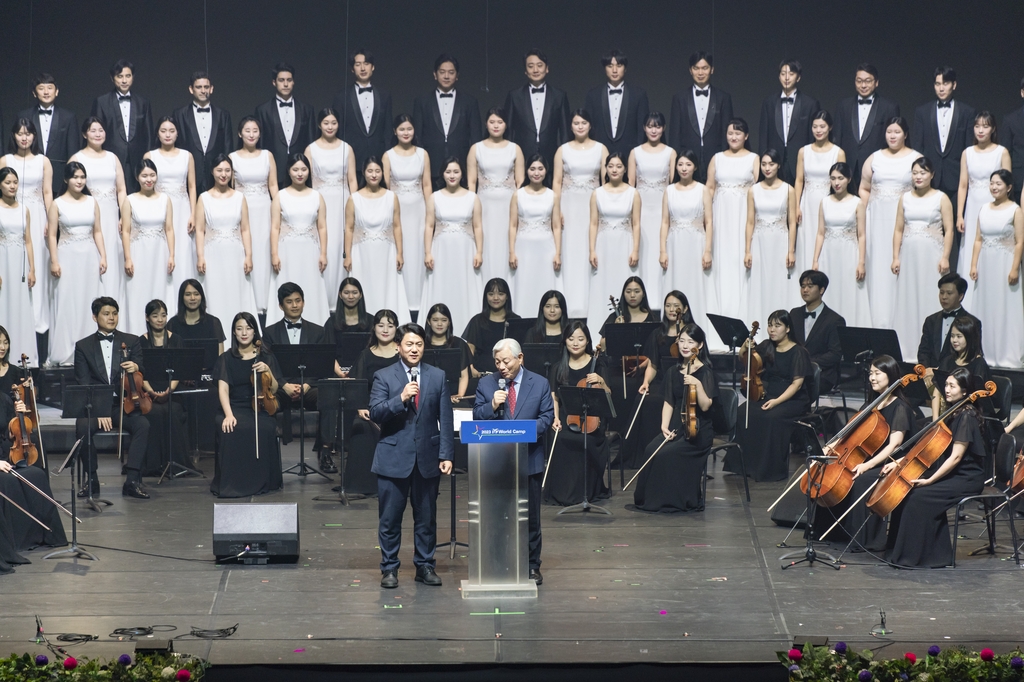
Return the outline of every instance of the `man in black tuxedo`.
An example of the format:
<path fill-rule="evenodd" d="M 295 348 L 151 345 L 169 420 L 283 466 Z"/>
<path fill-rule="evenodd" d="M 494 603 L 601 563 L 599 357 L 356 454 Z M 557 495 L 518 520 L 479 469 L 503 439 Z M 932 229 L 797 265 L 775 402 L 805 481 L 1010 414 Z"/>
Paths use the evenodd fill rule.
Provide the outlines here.
<path fill-rule="evenodd" d="M 1003 137 L 1003 144 L 1010 151 L 1014 183 L 1014 199 L 1019 201 L 1021 195 L 1022 183 L 1024 183 L 1024 107 L 1019 107 L 1004 118 L 1003 124 L 1000 132 Z M 1024 77 L 1020 83 L 1020 95 L 1024 99 Z"/>
<path fill-rule="evenodd" d="M 373 54 L 366 50 L 358 49 L 350 57 L 350 68 L 355 77 L 354 85 L 334 97 L 333 106 L 341 124 L 340 137 L 352 146 L 357 168 L 361 169 L 364 162 L 370 155 L 381 161 L 385 152 L 392 144 L 392 102 L 390 92 L 370 82 L 375 69 Z"/>
<path fill-rule="evenodd" d="M 117 417 L 98 418 L 91 425 L 84 417 L 76 420 L 76 433 L 78 438 L 86 437 L 88 430 L 111 432 L 115 419 L 121 428 L 131 435 L 126 464 L 127 476 L 122 489 L 122 496 L 144 499 L 150 498 L 142 484 L 140 473 L 148 445 L 149 420 L 137 410 L 125 415 L 120 405 L 119 394 L 122 372 L 143 372 L 141 344 L 138 337 L 117 330 L 119 307 L 115 298 L 101 297 L 92 301 L 93 318 L 97 325 L 97 332 L 78 341 L 75 348 L 74 369 L 76 383 L 80 386 L 106 384 L 111 385 L 112 414 Z M 90 452 L 88 461 L 89 479 L 93 495 L 100 493 L 97 475 L 97 458 L 94 452 Z M 127 346 L 128 359 L 119 363 L 122 343 Z M 87 488 L 83 488 L 78 497 L 87 497 L 89 492 Z"/>
<path fill-rule="evenodd" d="M 839 370 L 842 357 L 842 349 L 839 337 L 839 329 L 847 324 L 843 317 L 823 303 L 822 298 L 829 284 L 829 279 L 825 273 L 813 270 L 807 270 L 800 275 L 800 294 L 806 305 L 794 308 L 790 312 L 793 333 L 796 341 L 804 345 L 811 357 L 821 370 L 820 391 L 823 395 L 839 383 Z"/>
<path fill-rule="evenodd" d="M 121 162 L 128 194 L 139 191 L 135 170 L 143 156 L 155 143 L 152 115 L 149 101 L 140 95 L 131 92 L 134 78 L 134 65 L 129 61 L 121 58 L 111 67 L 110 74 L 115 89 L 96 98 L 92 104 L 91 115 L 100 121 L 107 133 L 103 148 L 114 153 Z"/>
<path fill-rule="evenodd" d="M 976 321 L 981 339 L 982 335 L 982 322 L 962 308 L 962 302 L 969 283 L 961 275 L 952 272 L 941 277 L 938 281 L 940 311 L 926 317 L 922 329 L 922 334 L 916 358 L 917 362 L 928 368 L 936 368 L 940 360 L 953 353 L 949 339 L 951 326 L 955 317 L 963 315 L 971 317 Z"/>
<path fill-rule="evenodd" d="M 275 98 L 257 107 L 254 115 L 259 123 L 261 132 L 261 147 L 271 152 L 274 157 L 278 173 L 279 189 L 290 185 L 287 160 L 289 155 L 295 153 L 303 153 L 308 145 L 317 137 L 318 129 L 313 108 L 309 105 L 297 101 L 293 98 L 294 80 L 294 68 L 289 64 L 282 62 L 274 66 L 272 84 L 276 92 Z"/>
<path fill-rule="evenodd" d="M 476 99 L 466 92 L 456 90 L 460 63 L 456 58 L 447 54 L 442 54 L 434 62 L 434 76 L 437 86 L 430 94 L 418 96 L 414 102 L 413 117 L 414 125 L 420 144 L 429 154 L 434 188 L 439 189 L 445 185 L 442 176 L 446 159 L 453 157 L 459 158 L 464 168 L 469 148 L 483 137 L 479 108 Z"/>
<path fill-rule="evenodd" d="M 889 120 L 901 115 L 897 103 L 876 93 L 879 83 L 877 70 L 871 63 L 862 63 L 856 68 L 855 79 L 857 96 L 842 99 L 837 106 L 833 131 L 833 141 L 844 150 L 847 162 L 851 167 L 853 175 L 850 185 L 850 192 L 855 193 L 859 185 L 863 163 L 874 152 L 886 147 L 885 132 Z"/>
<path fill-rule="evenodd" d="M 601 59 L 608 82 L 588 90 L 584 107 L 592 118 L 590 137 L 605 145 L 610 153 L 618 152 L 624 159 L 628 159 L 631 150 L 646 141 L 644 127 L 650 111 L 647 93 L 641 88 L 624 83 L 628 61 L 627 55 L 618 50 L 612 50 Z"/>
<path fill-rule="evenodd" d="M 52 168 L 52 180 L 53 196 L 57 198 L 63 189 L 63 181 L 64 168 L 68 159 L 82 147 L 82 138 L 75 113 L 68 109 L 54 105 L 59 92 L 54 76 L 48 73 L 40 73 L 33 80 L 32 93 L 38 105 L 19 112 L 18 117 L 32 121 L 35 125 L 43 153 L 50 161 Z"/>
<path fill-rule="evenodd" d="M 781 95 L 776 94 L 768 97 L 762 103 L 759 124 L 759 152 L 762 156 L 768 149 L 775 149 L 784 157 L 779 176 L 786 182 L 791 184 L 795 182 L 798 152 L 801 148 L 812 142 L 811 125 L 814 116 L 821 108 L 818 100 L 797 89 L 802 73 L 802 64 L 796 60 L 784 60 L 779 66 L 779 80 L 782 87 Z"/>
<path fill-rule="evenodd" d="M 265 328 L 263 338 L 271 350 L 278 346 L 300 344 L 325 344 L 329 342 L 323 327 L 302 318 L 304 307 L 304 292 L 297 283 L 287 282 L 279 286 L 277 294 L 279 305 L 284 314 L 283 319 Z M 285 422 L 288 426 L 282 431 L 282 443 L 286 444 L 291 442 L 292 409 L 297 410 L 301 401 L 306 410 L 317 410 L 317 388 L 313 385 L 320 377 L 305 375 L 305 383 L 299 384 L 300 377 L 289 377 L 282 382 L 277 393 L 279 403 L 282 407 Z M 318 452 L 320 468 L 326 473 L 338 473 L 330 454 L 323 451 L 319 430 L 314 445 L 314 451 Z"/>
<path fill-rule="evenodd" d="M 521 146 L 525 160 L 537 153 L 541 154 L 549 165 L 552 161 L 559 146 L 571 139 L 569 127 L 570 119 L 569 107 L 566 92 L 552 86 L 546 82 L 549 71 L 547 55 L 539 50 L 531 49 L 525 55 L 525 72 L 529 83 L 508 93 L 504 106 L 507 127 L 506 138 Z"/>
<path fill-rule="evenodd" d="M 692 86 L 673 96 L 667 141 L 678 153 L 685 149 L 691 149 L 698 155 L 699 163 L 697 179 L 702 182 L 706 181 L 708 165 L 715 154 L 726 148 L 726 132 L 729 122 L 733 117 L 733 108 L 730 94 L 709 84 L 714 71 L 712 54 L 700 50 L 689 57 L 689 65 Z"/>
<path fill-rule="evenodd" d="M 956 71 L 950 67 L 938 67 L 934 73 L 934 89 L 937 100 L 916 108 L 914 121 L 911 127 L 910 146 L 928 158 L 934 170 L 932 186 L 946 194 L 955 208 L 960 179 L 961 159 L 963 151 L 974 143 L 974 127 L 975 109 L 969 105 L 953 100 L 957 84 Z M 961 233 L 955 229 L 953 250 L 950 259 L 952 270 L 956 270 L 957 256 L 961 248 Z"/>
<path fill-rule="evenodd" d="M 197 190 L 200 194 L 214 186 L 211 174 L 213 159 L 222 154 L 227 155 L 232 151 L 235 139 L 231 125 L 230 113 L 219 107 L 212 105 L 210 100 L 214 90 L 209 75 L 203 71 L 195 71 L 191 77 L 189 91 L 193 98 L 190 104 L 176 110 L 172 117 L 178 132 L 177 146 L 190 152 L 194 160 Z"/>

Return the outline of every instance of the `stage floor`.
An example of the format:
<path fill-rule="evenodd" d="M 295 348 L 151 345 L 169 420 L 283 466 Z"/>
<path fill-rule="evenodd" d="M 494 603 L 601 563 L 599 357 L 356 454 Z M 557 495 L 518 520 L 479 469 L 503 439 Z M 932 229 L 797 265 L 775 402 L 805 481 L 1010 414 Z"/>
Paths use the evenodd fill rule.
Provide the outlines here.
<path fill-rule="evenodd" d="M 451 561 L 443 549 L 436 567 L 445 584 L 435 589 L 414 582 L 411 557 L 411 516 L 409 512 L 399 589 L 379 589 L 376 500 L 355 501 L 350 507 L 311 500 L 334 485 L 318 477 L 285 477 L 285 490 L 256 499 L 260 502 L 299 502 L 302 555 L 297 565 L 214 565 L 211 554 L 213 498 L 206 479 L 181 479 L 158 486 L 148 480 L 153 500 L 122 499 L 114 457 L 106 456 L 101 465 L 103 491 L 115 504 L 104 513 L 81 512 L 80 543 L 93 547 L 101 561 L 43 560 L 44 550 L 29 552 L 32 563 L 1 579 L 0 653 L 45 651 L 33 641 L 37 614 L 49 636 L 66 631 L 98 635 L 100 640 L 70 648 L 74 655 L 114 657 L 135 647 L 107 636 L 116 628 L 167 624 L 178 628 L 156 638 L 188 634 L 190 627 L 221 628 L 240 623 L 236 635 L 221 641 L 178 639 L 175 650 L 208 657 L 212 664 L 561 663 L 769 661 L 796 636 L 817 635 L 881 650 L 880 655 L 922 654 L 930 644 L 1012 649 L 1021 639 L 1020 570 L 1004 555 L 968 557 L 968 551 L 982 545 L 979 526 L 968 527 L 956 570 L 899 571 L 854 554 L 839 572 L 822 566 L 781 569 L 777 545 L 789 530 L 774 525 L 765 511 L 784 484 L 751 484 L 752 504 L 744 506 L 740 478 L 712 470 L 706 512 L 687 515 L 651 515 L 625 510 L 632 494 L 619 494 L 604 503 L 614 515 L 562 515 L 556 507 L 543 507 L 543 585 L 536 600 L 462 600 L 459 585 L 468 573 L 465 549 Z M 439 540 L 449 535 L 449 488 L 444 480 L 439 500 Z M 891 638 L 869 636 L 884 608 Z M 67 500 L 69 477 L 52 480 L 58 498 Z M 176 556 L 186 561 L 115 551 L 100 546 Z M 285 447 L 285 465 L 298 460 L 298 444 Z M 459 521 L 459 538 L 466 540 L 466 522 Z M 789 544 L 802 547 L 799 530 Z M 1006 523 L 998 528 L 1008 544 Z M 201 463 L 212 474 L 212 458 Z"/>

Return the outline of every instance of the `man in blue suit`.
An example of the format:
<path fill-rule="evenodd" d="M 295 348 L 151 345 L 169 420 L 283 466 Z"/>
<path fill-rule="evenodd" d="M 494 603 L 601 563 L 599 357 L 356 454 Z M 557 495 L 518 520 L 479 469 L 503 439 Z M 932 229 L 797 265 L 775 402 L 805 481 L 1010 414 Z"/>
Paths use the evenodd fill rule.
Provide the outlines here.
<path fill-rule="evenodd" d="M 531 447 L 528 458 L 529 542 L 529 577 L 541 585 L 543 580 L 540 570 L 542 541 L 540 520 L 541 486 L 544 468 L 544 448 L 541 440 L 542 436 L 552 424 L 554 417 L 554 406 L 548 381 L 540 375 L 526 370 L 523 366 L 523 353 L 520 345 L 515 339 L 507 338 L 498 342 L 492 350 L 497 371 L 481 378 L 476 392 L 473 416 L 475 420 L 499 419 L 536 420 L 538 442 Z"/>
<path fill-rule="evenodd" d="M 441 586 L 441 580 L 435 571 L 436 507 L 440 474 L 449 474 L 452 467 L 454 436 L 452 405 L 444 371 L 421 363 L 427 334 L 419 324 L 412 323 L 400 326 L 396 333 L 401 361 L 377 372 L 370 393 L 370 419 L 380 425 L 381 431 L 371 470 L 378 476 L 379 542 L 382 554 L 381 569 L 382 573 L 381 588 L 398 587 L 399 552 L 401 544 L 401 526 L 407 502 L 411 495 L 414 523 L 414 549 L 415 580 L 431 586 Z"/>

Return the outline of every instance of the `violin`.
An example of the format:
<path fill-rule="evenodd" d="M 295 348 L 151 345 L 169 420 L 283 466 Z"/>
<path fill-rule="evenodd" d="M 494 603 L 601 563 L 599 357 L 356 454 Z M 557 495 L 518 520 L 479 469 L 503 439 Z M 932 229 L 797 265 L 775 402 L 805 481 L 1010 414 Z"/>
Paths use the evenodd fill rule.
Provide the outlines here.
<path fill-rule="evenodd" d="M 134 372 L 122 371 L 122 382 L 123 410 L 126 415 L 138 410 L 144 415 L 149 413 L 152 408 L 152 400 L 148 393 L 144 390 L 142 373 L 138 371 Z M 121 346 L 122 361 L 128 362 L 128 351 L 126 343 L 122 341 Z"/>
<path fill-rule="evenodd" d="M 1023 447 L 1016 457 L 1013 473 L 1010 483 L 1011 492 L 1015 495 L 1024 491 L 1024 449 Z"/>
<path fill-rule="evenodd" d="M 257 391 L 257 395 L 253 400 L 253 409 L 256 411 L 261 408 L 270 416 L 275 415 L 279 408 L 277 398 L 272 389 L 273 377 L 270 372 L 263 372 L 258 374 L 260 383 Z M 259 360 L 263 354 L 261 341 L 257 340 L 255 343 L 257 354 L 255 359 Z M 254 374 L 253 381 L 257 380 Z"/>
<path fill-rule="evenodd" d="M 8 423 L 12 443 L 9 455 L 10 462 L 15 463 L 25 460 L 29 466 L 34 465 L 38 458 L 38 452 L 31 440 L 32 431 L 35 427 L 33 420 L 24 412 L 16 412 L 16 416 Z M 13 386 L 12 397 L 16 403 L 25 400 L 24 391 L 24 385 Z"/>
<path fill-rule="evenodd" d="M 971 393 L 942 414 L 937 421 L 908 441 L 899 451 L 906 453 L 898 463 L 897 467 L 884 476 L 879 478 L 879 482 L 868 501 L 867 506 L 871 511 L 881 517 L 887 516 L 904 500 L 914 486 L 913 481 L 921 478 L 942 455 L 953 441 L 953 433 L 944 421 L 968 403 L 973 403 L 979 399 L 991 396 L 996 393 L 996 384 L 990 381 L 985 384 L 985 389 Z"/>
<path fill-rule="evenodd" d="M 763 360 L 754 346 L 754 339 L 759 329 L 759 323 L 755 321 L 751 323 L 751 328 L 748 338 L 748 342 L 741 347 L 739 354 L 740 359 L 747 370 L 744 374 L 741 381 L 741 392 L 747 395 L 749 401 L 759 401 L 766 394 L 760 376 L 763 372 Z"/>
<path fill-rule="evenodd" d="M 837 456 L 836 460 L 825 465 L 813 462 L 801 482 L 801 490 L 805 496 L 811 486 L 810 496 L 820 507 L 832 507 L 846 498 L 854 484 L 854 469 L 871 458 L 889 440 L 890 428 L 878 409 L 882 402 L 897 389 L 924 377 L 926 370 L 923 365 L 916 365 L 913 373 L 906 375 L 883 391 L 875 400 L 860 411 L 840 430 L 826 446 Z"/>
<path fill-rule="evenodd" d="M 577 415 L 571 415 L 566 418 L 566 424 L 569 429 L 574 432 L 592 434 L 600 427 L 600 417 L 587 417 L 585 424 L 581 426 L 581 418 Z M 599 351 L 595 351 L 593 355 L 588 374 L 591 374 L 595 372 Z M 586 388 L 590 386 L 585 376 L 584 378 L 577 382 L 576 386 L 580 388 Z"/>
<path fill-rule="evenodd" d="M 623 356 L 621 360 L 624 376 L 635 377 L 640 369 L 645 369 L 649 361 L 647 356 L 637 354 L 633 356 Z M 615 313 L 616 319 L 622 318 L 624 323 L 629 323 L 619 302 L 613 295 L 609 296 L 610 307 Z"/>
<path fill-rule="evenodd" d="M 685 391 L 683 404 L 680 411 L 682 421 L 684 437 L 688 440 L 692 439 L 696 437 L 698 428 L 697 413 L 698 406 L 697 399 L 697 391 L 696 386 L 689 384 L 684 384 Z M 690 375 L 694 355 L 685 365 L 684 375 Z M 673 349 L 677 348 L 673 343 Z"/>
<path fill-rule="evenodd" d="M 38 425 L 39 421 L 33 385 L 31 379 L 30 371 L 27 364 L 29 359 L 28 354 L 22 354 L 20 360 L 20 364 L 23 374 L 23 382 L 22 386 L 26 387 L 33 391 L 33 400 L 24 400 L 27 410 L 27 415 L 34 423 Z"/>

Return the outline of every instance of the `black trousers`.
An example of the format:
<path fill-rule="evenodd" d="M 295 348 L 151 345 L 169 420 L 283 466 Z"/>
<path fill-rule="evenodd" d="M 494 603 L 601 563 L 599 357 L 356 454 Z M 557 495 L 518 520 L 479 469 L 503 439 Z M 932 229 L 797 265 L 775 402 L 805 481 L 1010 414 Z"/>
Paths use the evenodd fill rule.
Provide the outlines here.
<path fill-rule="evenodd" d="M 130 414 L 124 414 L 120 409 L 120 405 L 115 403 L 112 410 L 113 416 L 113 429 L 121 428 L 131 435 L 127 454 L 126 467 L 130 470 L 140 471 L 143 466 L 147 448 L 150 425 L 146 417 L 136 410 Z M 100 430 L 97 419 L 93 418 L 90 425 L 89 420 L 80 417 L 76 422 L 76 438 L 85 438 L 90 431 L 93 438 Z M 94 447 L 87 455 L 88 469 L 91 475 L 95 476 L 97 469 L 97 458 Z"/>
<path fill-rule="evenodd" d="M 278 402 L 284 422 L 281 438 L 281 444 L 289 444 L 293 439 L 292 433 L 293 419 L 298 419 L 300 411 L 300 402 L 307 411 L 317 411 L 317 401 L 318 391 L 315 386 L 311 386 L 310 390 L 303 394 L 300 399 L 293 400 L 280 388 L 277 393 Z M 314 449 L 319 449 L 320 435 L 318 428 Z"/>
<path fill-rule="evenodd" d="M 379 526 L 378 535 L 382 558 L 380 566 L 381 571 L 398 570 L 400 563 L 398 556 L 401 547 L 402 521 L 407 504 L 411 500 L 414 524 L 414 564 L 416 568 L 423 566 L 435 567 L 434 553 L 436 545 L 436 513 L 440 474 L 426 479 L 420 471 L 417 463 L 407 478 L 394 478 L 377 475 Z"/>
<path fill-rule="evenodd" d="M 529 530 L 529 566 L 531 570 L 539 569 L 541 564 L 540 558 L 542 546 L 541 519 L 540 513 L 541 509 L 543 472 L 536 474 L 528 475 L 528 508 Z"/>

